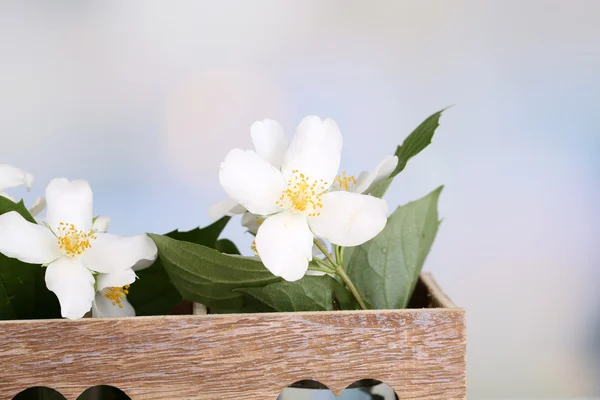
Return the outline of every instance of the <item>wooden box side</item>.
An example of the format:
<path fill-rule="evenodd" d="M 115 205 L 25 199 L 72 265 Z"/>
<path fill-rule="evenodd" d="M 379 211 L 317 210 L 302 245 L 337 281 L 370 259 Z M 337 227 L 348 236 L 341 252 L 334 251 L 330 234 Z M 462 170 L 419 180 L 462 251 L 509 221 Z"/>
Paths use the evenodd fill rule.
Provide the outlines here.
<path fill-rule="evenodd" d="M 88 387 L 105 384 L 118 387 L 135 400 L 234 399 L 275 399 L 285 387 L 300 380 L 318 380 L 337 394 L 355 381 L 367 378 L 378 379 L 390 385 L 402 399 L 465 399 L 465 318 L 463 310 L 456 308 L 420 308 L 420 309 L 294 313 L 144 317 L 117 319 L 103 319 L 28 321 L 9 321 L 0 323 L 0 399 L 11 399 L 22 390 L 34 386 L 49 386 L 61 392 L 67 399 L 73 400 Z M 429 275 L 423 275 L 421 282 L 427 289 L 432 304 L 452 305 Z"/>

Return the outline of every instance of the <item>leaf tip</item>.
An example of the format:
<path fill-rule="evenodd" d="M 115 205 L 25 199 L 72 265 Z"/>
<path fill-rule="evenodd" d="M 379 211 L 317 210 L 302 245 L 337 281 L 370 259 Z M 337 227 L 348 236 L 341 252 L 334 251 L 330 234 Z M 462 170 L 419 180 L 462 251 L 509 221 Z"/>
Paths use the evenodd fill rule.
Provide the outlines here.
<path fill-rule="evenodd" d="M 439 196 L 442 192 L 445 187 L 445 185 L 441 185 L 439 186 L 430 193 L 434 195 L 437 197 L 439 197 Z"/>

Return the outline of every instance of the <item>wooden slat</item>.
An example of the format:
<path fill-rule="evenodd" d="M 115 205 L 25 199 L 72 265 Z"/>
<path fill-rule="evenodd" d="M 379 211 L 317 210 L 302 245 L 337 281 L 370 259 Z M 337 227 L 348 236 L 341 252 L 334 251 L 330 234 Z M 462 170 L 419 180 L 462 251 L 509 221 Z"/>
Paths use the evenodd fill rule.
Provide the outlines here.
<path fill-rule="evenodd" d="M 29 321 L 8 321 L 0 323 L 0 399 L 10 399 L 20 391 L 32 386 L 48 386 L 57 389 L 69 400 L 73 399 L 90 386 L 105 384 L 120 388 L 134 400 L 233 399 L 275 399 L 284 387 L 299 380 L 309 379 L 318 380 L 338 394 L 346 387 L 357 380 L 367 378 L 379 379 L 394 388 L 401 399 L 465 399 L 465 317 L 462 309 L 434 308 L 405 310 L 219 315 L 200 315 L 101 319 Z M 432 282 L 423 281 L 431 289 Z"/>

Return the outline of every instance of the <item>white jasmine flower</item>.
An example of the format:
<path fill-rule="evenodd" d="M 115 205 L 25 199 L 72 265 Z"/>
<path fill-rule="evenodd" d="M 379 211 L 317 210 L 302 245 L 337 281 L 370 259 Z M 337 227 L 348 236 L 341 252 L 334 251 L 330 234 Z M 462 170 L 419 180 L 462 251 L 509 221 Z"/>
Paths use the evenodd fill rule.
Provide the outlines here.
<path fill-rule="evenodd" d="M 382 181 L 388 178 L 394 171 L 398 163 L 398 158 L 395 156 L 386 156 L 376 167 L 373 171 L 369 172 L 364 171 L 359 174 L 358 178 L 351 176 L 347 176 L 346 172 L 336 177 L 333 185 L 332 190 L 343 190 L 358 193 L 368 194 Z"/>
<path fill-rule="evenodd" d="M 338 245 L 345 246 L 359 245 L 379 234 L 386 224 L 387 206 L 384 200 L 358 193 L 342 191 L 329 191 L 338 172 L 342 146 L 342 137 L 336 123 L 330 119 L 323 120 L 313 115 L 302 120 L 290 145 L 286 152 L 280 169 L 255 152 L 233 149 L 227 155 L 220 169 L 220 181 L 227 194 L 251 213 L 267 217 L 258 229 L 256 237 L 256 249 L 265 266 L 275 275 L 290 281 L 298 280 L 305 274 L 312 256 L 313 240 L 316 235 Z"/>
<path fill-rule="evenodd" d="M 127 295 L 129 292 L 130 285 L 129 284 L 122 287 L 106 287 L 103 289 L 96 292 L 92 306 L 92 318 L 107 318 L 132 317 L 136 315 L 134 307 L 129 302 L 127 299 Z"/>
<path fill-rule="evenodd" d="M 9 257 L 16 258 L 24 262 L 47 266 L 45 277 L 47 287 L 56 294 L 60 303 L 62 316 L 71 319 L 80 318 L 90 310 L 95 294 L 95 283 L 94 273 L 107 274 L 111 278 L 98 282 L 98 290 L 109 287 L 122 287 L 132 283 L 136 277 L 131 267 L 140 260 L 156 257 L 156 247 L 151 239 L 146 235 L 124 238 L 92 230 L 92 192 L 88 182 L 80 180 L 55 179 L 50 182 L 46 190 L 47 209 L 45 226 L 28 222 L 19 214 L 13 211 L 0 215 L 0 252 Z"/>
<path fill-rule="evenodd" d="M 256 235 L 260 226 L 265 219 L 259 215 L 256 215 L 249 212 L 245 212 L 242 217 L 241 222 L 242 226 L 244 226 L 247 230 L 247 231 L 253 235 Z"/>
<path fill-rule="evenodd" d="M 281 125 L 276 121 L 269 119 L 265 119 L 262 121 L 255 121 L 250 128 L 253 145 L 256 153 L 262 158 L 270 163 L 275 167 L 279 169 L 282 165 L 284 156 L 288 146 L 288 141 Z M 209 207 L 209 215 L 211 219 L 216 220 L 226 215 L 229 216 L 245 213 L 246 209 L 235 200 L 230 198 L 216 202 Z"/>
<path fill-rule="evenodd" d="M 122 280 L 126 280 L 126 275 L 121 279 L 121 275 L 125 275 L 132 273 L 127 269 L 124 274 L 121 272 L 103 273 L 99 273 L 96 278 L 98 290 L 96 292 L 92 306 L 92 318 L 130 317 L 136 316 L 134 308 L 127 299 L 127 295 L 129 292 L 130 284 L 123 286 L 114 286 L 113 283 L 119 285 Z M 96 232 L 107 232 L 109 226 L 111 221 L 109 217 L 99 216 L 93 219 L 92 229 Z M 131 271 L 137 271 L 148 267 L 156 260 L 156 250 L 151 259 L 142 259 L 132 266 Z"/>
<path fill-rule="evenodd" d="M 136 315 L 134 307 L 128 302 L 127 295 L 129 294 L 130 284 L 119 286 L 128 277 L 125 275 L 130 273 L 128 270 L 125 274 L 111 273 L 101 273 L 96 276 L 98 289 L 96 292 L 92 306 L 92 318 L 132 317 Z M 135 272 L 148 267 L 154 263 L 156 256 L 152 259 L 141 259 L 130 269 Z"/>
<path fill-rule="evenodd" d="M 7 189 L 16 187 L 21 186 L 25 186 L 30 191 L 33 181 L 33 175 L 18 168 L 5 164 L 0 164 L 0 196 L 6 197 L 13 201 L 15 200 L 3 191 Z"/>

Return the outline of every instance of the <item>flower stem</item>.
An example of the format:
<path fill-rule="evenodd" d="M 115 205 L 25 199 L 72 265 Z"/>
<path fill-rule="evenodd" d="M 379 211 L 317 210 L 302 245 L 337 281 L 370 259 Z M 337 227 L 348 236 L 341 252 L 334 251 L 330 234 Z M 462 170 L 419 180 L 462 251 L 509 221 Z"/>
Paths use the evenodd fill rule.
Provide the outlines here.
<path fill-rule="evenodd" d="M 342 266 L 343 266 L 343 257 L 344 247 L 342 246 L 335 245 L 335 256 L 338 264 Z"/>
<path fill-rule="evenodd" d="M 343 247 L 334 245 L 335 260 L 319 240 L 315 239 L 314 243 L 325 256 L 334 269 L 330 272 L 337 274 L 341 279 L 357 301 L 360 306 L 363 310 L 367 310 L 368 308 L 354 285 L 349 277 L 343 269 Z M 328 267 L 324 261 L 315 258 L 319 264 Z"/>
<path fill-rule="evenodd" d="M 334 268 L 338 265 L 337 264 L 335 260 L 333 259 L 331 255 L 328 251 L 318 239 L 315 239 L 314 242 L 315 244 L 319 249 L 325 256 Z"/>
<path fill-rule="evenodd" d="M 340 277 L 355 298 L 363 310 L 367 310 L 368 308 L 364 302 L 358 291 L 344 270 L 342 266 L 338 265 L 336 270 L 336 274 Z"/>
<path fill-rule="evenodd" d="M 320 268 L 327 271 L 323 271 L 325 272 L 334 274 L 336 272 L 335 270 L 336 266 L 331 265 L 328 263 L 318 258 L 313 258 L 312 262 L 314 262 L 316 264 L 320 265 L 319 269 Z M 310 265 L 309 264 L 309 269 L 311 269 Z"/>
<path fill-rule="evenodd" d="M 323 272 L 329 274 L 335 273 L 335 271 L 330 269 L 331 268 L 325 268 L 315 265 L 309 265 L 308 269 L 314 271 L 318 271 Z"/>

